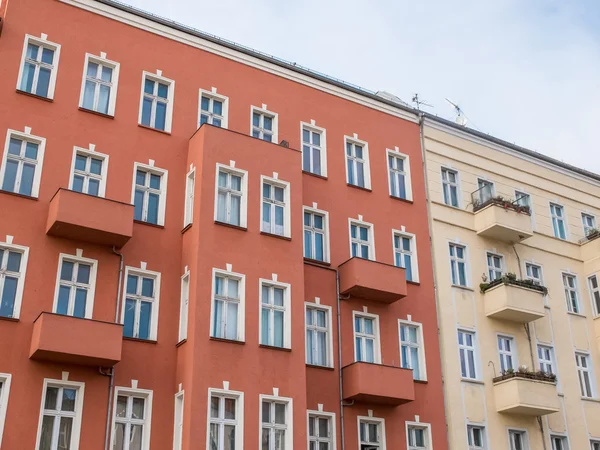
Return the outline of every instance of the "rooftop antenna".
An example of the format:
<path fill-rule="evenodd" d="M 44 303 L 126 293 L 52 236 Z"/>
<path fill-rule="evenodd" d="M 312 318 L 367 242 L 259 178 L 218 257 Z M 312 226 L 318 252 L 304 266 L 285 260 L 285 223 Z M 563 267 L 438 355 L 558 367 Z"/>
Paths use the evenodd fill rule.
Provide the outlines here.
<path fill-rule="evenodd" d="M 418 93 L 415 93 L 411 101 L 416 105 L 416 109 L 419 110 L 421 110 L 421 105 L 428 107 L 433 107 L 433 105 L 431 105 L 420 99 Z"/>
<path fill-rule="evenodd" d="M 463 111 L 458 105 L 447 98 L 444 99 L 454 108 L 454 109 L 457 115 L 455 119 L 455 122 L 459 125 L 465 127 L 468 121 L 468 120 Z"/>

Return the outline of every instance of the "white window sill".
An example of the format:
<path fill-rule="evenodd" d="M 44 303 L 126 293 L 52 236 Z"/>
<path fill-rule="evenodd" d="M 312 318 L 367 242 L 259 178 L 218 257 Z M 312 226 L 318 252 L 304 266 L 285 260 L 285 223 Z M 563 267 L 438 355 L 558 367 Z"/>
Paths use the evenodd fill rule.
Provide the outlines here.
<path fill-rule="evenodd" d="M 467 378 L 461 377 L 461 381 L 464 382 L 476 384 L 481 385 L 485 385 L 485 383 L 483 381 L 476 379 Z"/>
<path fill-rule="evenodd" d="M 570 315 L 583 318 L 587 318 L 587 316 L 583 314 L 569 311 L 567 311 L 567 314 Z"/>
<path fill-rule="evenodd" d="M 457 285 L 455 284 L 451 284 L 451 287 L 460 289 L 469 291 L 474 292 L 474 289 L 468 286 Z"/>

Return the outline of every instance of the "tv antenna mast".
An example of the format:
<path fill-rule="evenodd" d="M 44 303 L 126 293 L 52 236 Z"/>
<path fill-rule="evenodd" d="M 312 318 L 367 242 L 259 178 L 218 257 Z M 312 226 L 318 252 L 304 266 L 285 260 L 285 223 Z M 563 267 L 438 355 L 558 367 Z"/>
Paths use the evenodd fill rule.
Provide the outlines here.
<path fill-rule="evenodd" d="M 416 105 L 416 109 L 419 110 L 421 110 L 421 105 L 428 107 L 433 107 L 433 105 L 431 105 L 420 99 L 418 93 L 415 93 L 411 101 Z"/>
<path fill-rule="evenodd" d="M 455 119 L 455 122 L 459 125 L 463 126 L 464 127 L 467 125 L 468 119 L 459 105 L 458 105 L 447 98 L 444 99 L 454 108 L 454 109 L 457 115 Z"/>

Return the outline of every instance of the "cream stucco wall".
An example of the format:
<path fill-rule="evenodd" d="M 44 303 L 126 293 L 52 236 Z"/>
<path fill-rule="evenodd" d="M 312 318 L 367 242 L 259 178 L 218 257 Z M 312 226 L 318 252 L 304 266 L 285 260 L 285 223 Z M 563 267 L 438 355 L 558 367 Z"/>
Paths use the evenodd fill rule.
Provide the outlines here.
<path fill-rule="evenodd" d="M 562 434 L 568 437 L 571 450 L 590 449 L 590 439 L 600 439 L 600 401 L 581 399 L 575 356 L 576 351 L 588 353 L 593 361 L 595 398 L 600 398 L 600 335 L 600 318 L 596 320 L 586 278 L 600 269 L 600 239 L 583 245 L 578 244 L 584 235 L 581 217 L 582 211 L 600 217 L 600 182 L 473 136 L 455 128 L 426 120 L 424 127 L 425 153 L 440 326 L 440 334 L 450 450 L 467 449 L 467 424 L 485 425 L 487 450 L 503 450 L 508 448 L 508 428 L 527 430 L 530 450 L 551 449 L 550 434 Z M 554 346 L 558 378 L 557 393 L 560 412 L 542 416 L 543 437 L 536 417 L 497 412 L 492 379 L 500 370 L 497 342 L 497 334 L 515 337 L 518 364 L 538 369 L 537 344 Z M 485 313 L 485 297 L 479 290 L 482 274 L 487 272 L 486 251 L 492 251 L 504 256 L 504 272 L 512 272 L 524 279 L 526 262 L 534 262 L 542 267 L 543 281 L 550 292 L 545 299 L 544 317 L 530 323 L 531 348 L 524 324 L 488 318 Z M 477 189 L 477 177 L 494 182 L 496 195 L 513 198 L 516 190 L 530 194 L 533 202 L 532 224 L 533 236 L 513 245 L 477 235 L 471 201 L 471 193 Z M 457 329 L 475 331 L 478 349 L 477 362 L 477 381 L 461 379 Z M 448 242 L 457 242 L 467 247 L 468 288 L 453 287 L 451 281 Z M 459 173 L 460 206 L 455 208 L 443 204 L 441 167 L 450 167 Z M 563 271 L 576 275 L 581 314 L 568 313 L 562 279 Z M 553 236 L 549 202 L 558 203 L 566 209 L 567 239 L 563 241 Z"/>

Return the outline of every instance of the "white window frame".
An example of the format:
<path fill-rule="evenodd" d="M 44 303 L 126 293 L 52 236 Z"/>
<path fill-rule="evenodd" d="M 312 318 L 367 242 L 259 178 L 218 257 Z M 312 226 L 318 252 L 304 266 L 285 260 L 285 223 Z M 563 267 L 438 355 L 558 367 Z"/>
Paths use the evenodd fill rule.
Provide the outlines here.
<path fill-rule="evenodd" d="M 349 250 L 350 258 L 352 258 L 352 242 L 351 228 L 353 224 L 359 227 L 367 227 L 369 232 L 368 236 L 369 238 L 368 244 L 369 248 L 369 256 L 368 260 L 376 261 L 374 224 L 372 223 L 366 222 L 361 219 L 348 218 L 348 228 Z"/>
<path fill-rule="evenodd" d="M 143 70 L 142 75 L 139 106 L 138 123 L 139 125 L 160 131 L 170 133 L 172 128 L 172 121 L 175 87 L 175 81 L 171 79 L 162 76 L 162 73 L 151 73 Z M 156 83 L 168 84 L 168 88 L 167 105 L 165 115 L 165 126 L 164 130 L 161 130 L 152 125 L 155 121 L 155 114 L 156 108 L 154 102 L 152 109 L 150 123 L 148 126 L 142 124 L 143 101 L 145 95 L 144 88 L 146 79 L 150 79 Z"/>
<path fill-rule="evenodd" d="M 43 382 L 40 411 L 38 423 L 35 449 L 39 449 L 41 439 L 43 418 L 44 417 L 46 392 L 48 387 L 75 389 L 77 391 L 74 414 L 69 413 L 68 416 L 73 418 L 72 433 L 71 435 L 70 450 L 79 450 L 81 426 L 83 411 L 83 403 L 84 399 L 85 383 L 72 381 L 51 379 L 45 378 Z M 54 416 L 58 417 L 62 416 Z"/>
<path fill-rule="evenodd" d="M 216 288 L 215 277 L 220 276 L 226 278 L 234 279 L 238 281 L 238 290 L 239 298 L 237 316 L 237 339 L 233 339 L 236 341 L 245 342 L 245 293 L 246 281 L 245 274 L 238 273 L 231 271 L 214 268 L 212 269 L 211 288 L 211 294 L 210 301 L 211 303 L 210 316 L 209 337 L 220 339 L 228 339 L 222 337 L 214 336 L 213 326 L 216 312 L 215 303 Z"/>
<path fill-rule="evenodd" d="M 457 336 L 458 356 L 459 368 L 461 379 L 466 380 L 481 380 L 481 374 L 479 348 L 476 331 L 471 329 L 461 328 L 457 328 Z M 474 376 L 468 376 L 474 374 L 469 374 L 468 361 L 468 357 L 465 361 L 465 366 L 467 370 L 467 375 L 463 377 L 460 365 L 461 359 L 461 350 L 464 350 L 465 356 L 466 357 L 468 351 L 473 351 L 474 364 L 474 368 L 475 372 Z M 465 344 L 460 344 L 459 339 L 458 333 L 468 334 L 472 335 L 473 346 L 469 346 Z"/>
<path fill-rule="evenodd" d="M 549 204 L 550 219 L 550 223 L 552 231 L 552 236 L 558 239 L 563 240 L 569 240 L 569 230 L 567 220 L 566 208 L 561 204 L 554 202 L 550 201 Z M 565 234 L 564 238 L 556 234 L 554 228 L 554 222 L 555 218 L 558 222 L 559 219 L 562 220 Z M 553 212 L 553 208 L 560 208 L 563 215 L 559 218 L 560 217 Z"/>
<path fill-rule="evenodd" d="M 268 395 L 263 394 L 259 394 L 259 402 L 258 438 L 259 444 L 257 448 L 262 448 L 262 430 L 263 426 L 262 417 L 262 405 L 263 401 L 267 402 L 286 403 L 286 423 L 285 442 L 284 449 L 293 449 L 293 398 Z"/>
<path fill-rule="evenodd" d="M 109 159 L 109 155 L 92 150 L 74 146 L 71 167 L 69 185 L 69 189 L 73 190 L 74 179 L 75 175 L 75 165 L 77 154 L 87 158 L 91 157 L 92 158 L 102 160 L 102 168 L 100 176 L 92 175 L 87 171 L 84 173 L 78 172 L 79 175 L 84 177 L 84 194 L 89 190 L 89 178 L 93 178 L 99 180 L 99 184 L 98 197 L 105 198 Z"/>
<path fill-rule="evenodd" d="M 7 130 L 7 134 L 2 161 L 2 165 L 0 167 L 0 188 L 3 186 L 10 142 L 13 137 L 20 140 L 34 143 L 38 145 L 38 152 L 36 162 L 36 166 L 32 183 L 31 198 L 38 198 L 39 194 L 43 165 L 46 141 L 46 139 L 41 137 L 30 134 L 30 132 L 26 127 L 25 132 L 9 129 Z M 24 195 L 18 193 L 18 188 L 22 179 L 17 172 L 17 180 L 15 185 L 16 193 L 19 195 Z M 19 167 L 23 167 L 21 162 Z M 12 191 L 4 191 L 8 193 Z M 28 159 L 29 162 L 33 161 Z"/>
<path fill-rule="evenodd" d="M 250 107 L 250 136 L 253 137 L 254 126 L 253 123 L 253 118 L 254 112 L 262 116 L 267 116 L 271 117 L 273 122 L 272 139 L 270 142 L 276 144 L 279 144 L 278 133 L 278 113 L 276 113 L 267 109 L 266 105 L 263 105 L 263 107 L 259 107 L 252 105 Z M 256 138 L 264 141 L 265 142 L 269 142 L 263 139 L 263 130 L 262 125 L 259 128 L 260 136 Z M 262 121 L 265 119 L 261 119 L 261 123 Z"/>
<path fill-rule="evenodd" d="M 517 341 L 515 337 L 511 335 L 504 333 L 496 333 L 496 349 L 498 357 L 499 366 L 499 370 L 502 370 L 502 363 L 505 358 L 509 356 L 511 357 L 512 365 L 511 369 L 515 370 L 519 367 L 518 350 L 516 346 Z M 501 339 L 509 341 L 510 345 L 510 351 L 506 351 L 504 348 L 500 349 L 499 346 Z"/>
<path fill-rule="evenodd" d="M 371 181 L 370 158 L 368 142 L 358 139 L 358 137 L 355 133 L 354 137 L 344 136 L 344 144 L 343 148 L 344 152 L 344 164 L 346 176 L 346 181 L 347 185 L 353 186 L 366 189 L 371 191 Z M 364 175 L 364 186 L 360 186 L 357 184 L 350 183 L 350 181 L 348 170 L 348 161 L 349 155 L 347 155 L 347 144 L 358 145 L 362 147 L 363 151 L 363 158 L 362 156 Z M 352 156 L 353 161 L 357 159 L 356 157 Z"/>
<path fill-rule="evenodd" d="M 440 173 L 442 203 L 447 206 L 461 209 L 462 199 L 460 184 L 459 170 L 450 167 L 441 166 Z M 453 185 L 456 189 L 457 206 L 450 203 L 446 203 L 444 193 L 446 186 L 452 187 Z M 451 182 L 444 179 L 444 172 L 450 172 L 454 173 L 456 182 Z M 449 198 L 451 198 L 450 192 L 448 192 Z"/>
<path fill-rule="evenodd" d="M 258 336 L 260 345 L 270 346 L 270 344 L 261 344 L 262 330 L 262 310 L 263 306 L 262 301 L 262 289 L 263 285 L 284 289 L 284 313 L 283 348 L 290 349 L 292 348 L 292 335 L 291 330 L 292 326 L 291 307 L 292 306 L 291 299 L 291 284 L 272 280 L 273 279 L 267 279 L 259 278 L 259 307 L 258 311 L 259 329 L 259 334 Z"/>
<path fill-rule="evenodd" d="M 333 329 L 332 306 L 308 302 L 305 302 L 305 337 L 306 339 L 306 334 L 309 329 L 306 323 L 306 316 L 309 309 L 317 310 L 321 310 L 325 312 L 327 316 L 326 321 L 327 319 L 327 365 L 324 366 L 318 365 L 320 367 L 325 367 L 334 368 L 335 366 L 333 350 Z M 311 350 L 305 346 L 306 364 L 309 364 L 308 359 L 308 355 Z M 323 328 L 312 325 L 310 328 L 314 330 Z M 310 365 L 317 365 L 313 363 Z"/>
<path fill-rule="evenodd" d="M 7 373 L 0 373 L 0 383 L 2 383 L 2 387 L 0 393 L 0 447 L 2 444 L 3 430 L 4 430 L 6 415 L 8 405 L 12 375 Z"/>
<path fill-rule="evenodd" d="M 155 295 L 152 302 L 152 311 L 149 336 L 147 340 L 152 341 L 158 341 L 158 324 L 160 300 L 161 277 L 161 273 L 144 269 L 126 266 L 123 280 L 124 284 L 121 309 L 121 318 L 120 323 L 124 324 L 125 313 L 126 309 L 127 289 L 126 290 L 128 276 L 131 274 L 139 277 L 154 278 L 154 291 Z M 138 320 L 138 314 L 136 314 L 135 320 Z M 134 324 L 134 329 L 136 328 Z"/>
<path fill-rule="evenodd" d="M 323 262 L 328 263 L 330 262 L 330 242 L 329 235 L 330 237 L 329 224 L 329 215 L 328 211 L 326 211 L 311 207 L 303 206 L 302 212 L 303 212 L 302 218 L 303 222 L 303 254 L 304 252 L 304 246 L 305 242 L 304 237 L 304 230 L 311 231 L 314 229 L 305 225 L 304 224 L 304 213 L 308 213 L 323 216 L 323 229 L 322 231 L 324 235 L 323 240 Z M 319 261 L 314 259 L 312 260 Z M 314 251 L 314 244 L 313 249 Z"/>
<path fill-rule="evenodd" d="M 180 306 L 180 313 L 179 328 L 178 341 L 180 342 L 187 339 L 188 331 L 189 311 L 190 289 L 190 272 L 188 269 L 181 278 Z"/>
<path fill-rule="evenodd" d="M 591 439 L 590 442 L 590 444 L 591 450 L 600 450 L 600 440 L 595 439 Z"/>
<path fill-rule="evenodd" d="M 503 255 L 494 251 L 487 250 L 485 254 L 486 260 L 486 275 L 488 279 L 488 282 L 491 282 L 501 278 L 505 272 L 505 259 Z M 494 261 L 498 259 L 500 263 L 500 268 L 494 265 L 490 265 L 488 259 L 491 257 Z M 492 273 L 494 274 L 494 278 L 492 280 Z M 497 274 L 498 270 L 500 273 L 500 275 Z"/>
<path fill-rule="evenodd" d="M 373 320 L 374 344 L 374 364 L 381 364 L 381 335 L 380 330 L 379 315 L 374 314 L 361 311 L 352 311 L 353 341 L 353 350 L 354 348 L 353 359 L 354 362 L 367 362 L 365 361 L 358 361 L 357 356 L 356 337 L 366 337 L 371 338 L 371 335 L 366 335 L 363 333 L 358 334 L 356 330 L 356 318 L 365 318 Z"/>
<path fill-rule="evenodd" d="M 113 404 L 111 422 L 111 448 L 113 447 L 116 437 L 116 421 L 117 401 L 119 395 L 130 397 L 144 398 L 144 419 L 138 419 L 137 422 L 143 422 L 143 429 L 142 450 L 150 450 L 151 425 L 152 417 L 152 411 L 153 391 L 151 390 L 116 386 L 113 397 Z"/>
<path fill-rule="evenodd" d="M 411 266 L 412 280 L 407 280 L 415 283 L 419 283 L 420 279 L 419 274 L 418 257 L 416 235 L 402 230 L 392 229 L 392 245 L 394 260 L 394 265 L 396 261 L 395 255 L 396 257 L 397 250 L 395 246 L 395 237 L 406 238 L 410 239 L 411 249 Z M 400 248 L 400 254 L 405 254 L 407 253 Z M 403 264 L 403 258 L 401 258 L 402 264 Z M 398 266 L 401 267 L 405 266 Z"/>
<path fill-rule="evenodd" d="M 409 444 L 409 434 L 411 429 L 420 429 L 424 431 L 425 445 L 424 450 L 433 450 L 431 431 L 431 425 L 428 423 L 407 421 L 405 422 L 406 434 L 406 440 L 407 450 L 418 449 L 422 447 L 411 447 Z"/>
<path fill-rule="evenodd" d="M 366 423 L 377 424 L 381 438 L 381 444 L 377 450 L 386 450 L 386 441 L 385 420 L 386 419 L 382 418 L 367 416 L 357 416 L 357 429 L 358 445 L 358 449 L 360 449 L 361 445 L 360 426 L 362 422 Z"/>
<path fill-rule="evenodd" d="M 23 93 L 20 88 L 22 80 L 26 58 L 27 48 L 29 43 L 42 47 L 50 48 L 54 51 L 53 65 L 51 67 L 51 71 L 48 89 L 48 96 L 43 98 L 53 99 L 54 97 L 57 76 L 59 65 L 61 45 L 47 40 L 43 33 L 41 37 L 37 37 L 27 34 L 25 34 L 24 43 L 17 81 L 16 89 Z M 39 73 L 39 69 L 37 69 L 33 82 L 32 87 L 37 87 L 37 80 Z M 30 94 L 37 96 L 34 91 Z"/>
<path fill-rule="evenodd" d="M 490 180 L 485 177 L 477 177 L 477 191 L 475 192 L 478 192 L 479 200 L 483 203 L 482 193 L 481 189 L 485 188 L 486 186 L 490 186 L 490 193 L 492 197 L 496 197 L 496 187 L 494 182 Z"/>
<path fill-rule="evenodd" d="M 513 427 L 507 429 L 508 447 L 509 450 L 514 450 L 514 446 L 512 444 L 512 440 L 511 438 L 513 433 L 516 434 L 520 434 L 522 437 L 523 450 L 530 450 L 529 441 L 528 430 L 520 428 L 511 428 Z"/>
<path fill-rule="evenodd" d="M 593 361 L 591 357 L 591 354 L 586 352 L 576 351 L 575 354 L 577 372 L 580 388 L 580 392 L 584 390 L 583 388 L 584 384 L 582 384 L 583 378 L 583 374 L 587 373 L 589 380 L 590 391 L 589 394 L 591 395 L 585 395 L 586 393 L 581 392 L 581 398 L 593 399 L 597 399 L 597 390 L 595 376 L 594 372 Z M 587 365 L 585 368 L 578 363 L 581 358 L 585 359 Z"/>
<path fill-rule="evenodd" d="M 467 423 L 467 440 L 468 450 L 486 450 L 488 447 L 486 428 L 485 425 L 481 424 L 471 423 Z M 479 428 L 481 435 L 482 446 L 478 446 L 474 444 L 469 445 L 469 440 L 474 443 L 474 437 L 473 430 Z"/>
<path fill-rule="evenodd" d="M 398 330 L 400 354 L 400 367 L 403 367 L 402 348 L 403 342 L 401 336 L 401 325 L 417 328 L 417 337 L 418 343 L 417 343 L 420 373 L 419 381 L 427 381 L 426 350 L 424 343 L 423 323 L 415 322 L 411 320 L 398 319 Z M 408 343 L 407 345 L 412 347 L 416 346 L 412 343 Z M 410 369 L 412 369 L 412 364 L 410 364 Z"/>
<path fill-rule="evenodd" d="M 587 277 L 589 293 L 590 293 L 590 297 L 592 304 L 592 310 L 595 317 L 598 317 L 600 314 L 600 279 L 599 274 L 595 273 Z M 597 288 L 593 288 L 592 282 L 592 278 L 596 279 Z"/>
<path fill-rule="evenodd" d="M 309 173 L 326 178 L 328 173 L 327 168 L 327 154 L 326 133 L 326 129 L 315 125 L 314 121 L 310 122 L 312 123 L 300 122 L 300 147 L 303 154 L 304 150 L 304 145 L 303 134 L 304 128 L 312 133 L 320 134 L 320 141 L 321 145 L 319 146 L 320 154 L 320 161 L 321 173 L 317 174 L 311 170 L 304 170 L 303 164 L 302 162 L 303 171 Z M 311 142 L 308 146 L 312 149 L 314 146 Z M 312 151 L 311 153 L 311 163 L 312 161 Z"/>
<path fill-rule="evenodd" d="M 228 121 L 229 101 L 229 97 L 217 93 L 217 89 L 213 87 L 211 91 L 206 90 L 201 88 L 199 89 L 198 106 L 198 119 L 197 121 L 198 127 L 200 126 L 201 116 L 203 114 L 202 109 L 202 97 L 208 97 L 212 104 L 213 100 L 221 101 L 223 104 L 221 117 L 211 112 L 205 114 L 209 116 L 207 123 L 212 125 L 213 117 L 216 116 L 221 119 L 221 128 L 228 129 Z"/>
<path fill-rule="evenodd" d="M 219 187 L 218 182 L 219 176 L 219 172 L 222 171 L 241 177 L 241 190 L 240 213 L 240 228 L 247 228 L 248 191 L 248 172 L 244 170 L 220 163 L 216 163 L 215 179 L 214 216 L 214 222 L 229 224 L 229 222 L 223 222 L 218 220 L 218 199 Z M 261 186 L 261 200 L 262 198 L 262 184 Z M 261 212 L 262 210 L 262 203 L 261 205 Z"/>
<path fill-rule="evenodd" d="M 260 180 L 260 230 L 265 233 L 279 235 L 270 231 L 263 230 L 263 204 L 264 200 L 263 193 L 263 183 L 269 184 L 276 187 L 283 188 L 284 192 L 284 232 L 282 236 L 289 238 L 291 238 L 291 186 L 289 182 L 261 175 Z M 274 213 L 270 216 L 274 222 Z"/>
<path fill-rule="evenodd" d="M 29 247 L 6 242 L 0 242 L 0 248 L 6 251 L 17 252 L 21 254 L 21 263 L 13 309 L 13 313 L 12 318 L 19 319 L 23 297 L 26 275 L 29 252 Z M 0 293 L 3 293 L 4 281 L 3 276 L 0 280 Z M 0 260 L 0 268 L 2 262 Z"/>
<path fill-rule="evenodd" d="M 193 223 L 194 211 L 195 188 L 196 182 L 195 176 L 196 174 L 196 168 L 194 167 L 187 173 L 186 178 L 185 203 L 184 208 L 184 228 Z"/>
<path fill-rule="evenodd" d="M 210 435 L 211 413 L 211 397 L 214 396 L 222 398 L 228 398 L 235 399 L 236 403 L 236 421 L 235 444 L 235 449 L 243 449 L 244 435 L 244 393 L 239 391 L 210 388 L 208 390 L 207 413 L 207 423 L 206 428 L 207 432 L 206 439 L 206 448 L 210 449 Z M 260 401 L 259 403 L 259 409 L 260 407 Z"/>
<path fill-rule="evenodd" d="M 167 198 L 168 178 L 168 170 L 141 163 L 135 162 L 133 169 L 131 204 L 134 204 L 135 200 L 136 182 L 136 174 L 138 169 L 161 177 L 159 199 L 159 203 L 157 224 L 155 225 L 164 226 L 165 222 Z M 148 195 L 145 195 L 141 222 L 153 224 L 142 219 L 147 215 L 147 203 Z M 145 187 L 146 192 L 155 191 L 157 190 L 153 188 Z"/>
<path fill-rule="evenodd" d="M 185 394 L 183 390 L 182 390 L 176 394 L 175 393 L 174 399 L 175 403 L 174 408 L 174 422 L 173 445 L 173 450 L 182 450 L 183 442 L 183 426 L 184 416 L 185 398 Z"/>
<path fill-rule="evenodd" d="M 584 314 L 583 307 L 580 296 L 578 282 L 578 278 L 576 274 L 562 271 L 561 275 L 563 283 L 563 292 L 564 292 L 567 310 L 570 313 L 582 315 Z M 574 307 L 571 299 L 570 294 L 567 299 L 567 290 L 569 293 L 573 292 L 575 293 L 576 301 L 576 307 Z M 574 287 L 568 286 L 566 282 L 568 278 L 572 278 L 574 283 Z"/>
<path fill-rule="evenodd" d="M 542 370 L 542 364 L 546 369 L 549 364 L 552 370 L 551 373 L 557 375 L 558 369 L 556 358 L 555 349 L 553 345 L 537 343 L 537 357 L 539 370 Z M 543 360 L 540 356 L 540 350 L 544 351 L 545 350 L 550 350 L 550 360 L 546 359 L 544 356 Z M 548 372 L 547 369 L 543 371 Z"/>
<path fill-rule="evenodd" d="M 582 212 L 581 215 L 583 231 L 583 236 L 587 238 L 588 230 L 591 229 L 596 229 L 597 227 L 596 216 L 590 213 L 586 212 Z M 589 227 L 586 223 L 586 219 L 591 219 L 592 225 L 590 226 Z"/>
<path fill-rule="evenodd" d="M 570 450 L 570 444 L 568 436 L 564 434 L 558 433 L 550 433 L 551 450 Z M 557 448 L 555 444 L 555 439 L 560 439 L 561 441 L 561 448 Z"/>
<path fill-rule="evenodd" d="M 93 313 L 98 262 L 97 260 L 81 256 L 59 253 L 58 266 L 56 278 L 53 307 L 52 310 L 55 314 L 58 306 L 58 302 L 61 279 L 60 279 L 63 262 L 70 262 L 76 264 L 85 264 L 91 266 L 90 272 L 89 285 L 86 300 L 85 319 L 92 319 Z M 69 309 L 70 311 L 74 305 L 74 293 L 79 285 L 78 281 L 72 282 L 66 282 L 63 280 L 62 282 L 70 286 L 72 291 L 72 292 L 69 302 Z M 72 310 L 68 316 L 73 317 Z"/>
<path fill-rule="evenodd" d="M 450 271 L 449 270 L 450 277 L 450 282 L 452 286 L 463 287 L 470 287 L 470 268 L 469 259 L 468 246 L 464 244 L 450 241 L 448 248 L 450 252 L 450 247 L 455 247 L 454 255 L 450 255 L 448 252 Z M 458 263 L 461 262 L 464 264 L 465 285 L 453 283 L 453 275 L 457 275 L 456 276 L 456 280 L 460 283 L 460 278 L 458 268 Z M 456 254 L 456 247 L 460 247 L 463 248 L 464 257 L 461 260 Z M 456 270 L 456 274 L 454 274 L 454 271 L 452 262 L 455 262 L 454 266 Z"/>
<path fill-rule="evenodd" d="M 329 450 L 336 450 L 337 448 L 336 437 L 337 439 L 336 424 L 336 414 L 334 413 L 321 411 L 307 410 L 307 445 L 310 450 L 310 442 L 316 442 L 317 444 L 316 448 L 319 449 L 318 442 L 329 442 Z M 316 439 L 311 440 L 310 432 L 309 431 L 310 427 L 309 422 L 311 418 L 328 419 L 330 426 L 330 430 L 331 436 L 328 438 L 321 438 L 320 436 Z"/>
<path fill-rule="evenodd" d="M 389 157 L 399 158 L 404 160 L 404 170 L 405 186 L 406 198 L 403 200 L 413 201 L 412 189 L 412 185 L 410 165 L 410 156 L 406 154 L 402 153 L 396 148 L 395 150 L 390 149 L 386 149 L 386 163 L 388 171 L 388 179 L 389 195 L 397 198 L 402 199 L 402 197 L 392 195 L 392 186 L 390 176 L 391 171 L 397 172 L 397 170 L 393 169 L 389 166 Z"/>
<path fill-rule="evenodd" d="M 87 111 L 91 111 L 111 116 L 115 116 L 115 112 L 118 84 L 120 67 L 120 63 L 106 59 L 105 57 L 93 55 L 89 53 L 86 53 L 84 61 L 84 65 L 82 77 L 82 82 L 79 101 L 79 107 Z M 98 112 L 96 108 L 89 110 L 83 106 L 88 67 L 90 62 L 112 69 L 111 83 L 103 82 L 99 84 L 110 84 L 110 93 L 107 113 Z M 98 82 L 95 89 L 94 104 L 97 105 L 99 94 Z"/>

